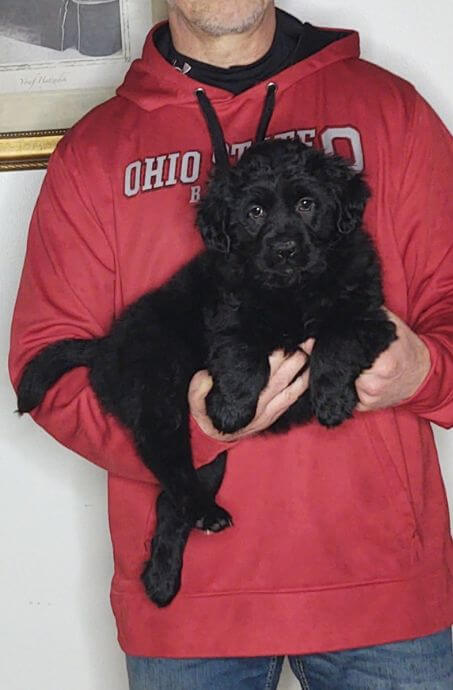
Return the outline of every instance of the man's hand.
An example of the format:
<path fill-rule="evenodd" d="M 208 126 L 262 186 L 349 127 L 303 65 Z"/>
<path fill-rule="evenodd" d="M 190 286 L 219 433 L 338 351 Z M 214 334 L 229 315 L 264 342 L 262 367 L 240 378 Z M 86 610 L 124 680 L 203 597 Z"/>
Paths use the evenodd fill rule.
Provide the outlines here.
<path fill-rule="evenodd" d="M 356 388 L 359 399 L 357 411 L 370 411 L 395 405 L 412 396 L 423 382 L 430 369 L 430 357 L 428 349 L 422 340 L 397 316 L 388 310 L 386 310 L 389 317 L 396 325 L 397 338 L 376 360 L 371 368 L 363 372 L 356 381 Z"/>
<path fill-rule="evenodd" d="M 223 441 L 234 441 L 257 434 L 267 428 L 274 422 L 307 390 L 309 382 L 309 371 L 307 370 L 293 381 L 306 362 L 314 344 L 314 340 L 310 339 L 302 343 L 300 350 L 288 357 L 280 350 L 276 351 L 269 357 L 270 371 L 268 384 L 262 391 L 258 400 L 256 415 L 252 421 L 244 428 L 232 434 L 223 434 L 216 430 L 206 412 L 205 399 L 214 382 L 206 370 L 198 371 L 191 380 L 188 396 L 191 414 L 204 433 L 213 438 Z"/>

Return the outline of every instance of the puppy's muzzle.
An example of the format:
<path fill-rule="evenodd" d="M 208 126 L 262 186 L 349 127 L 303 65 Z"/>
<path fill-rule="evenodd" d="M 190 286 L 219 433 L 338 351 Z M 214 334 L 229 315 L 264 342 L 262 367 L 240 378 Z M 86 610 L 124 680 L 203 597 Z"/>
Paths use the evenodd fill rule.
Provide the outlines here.
<path fill-rule="evenodd" d="M 276 242 L 273 246 L 273 250 L 275 254 L 279 259 L 283 260 L 287 260 L 296 256 L 297 250 L 297 243 L 293 240 L 285 240 Z"/>

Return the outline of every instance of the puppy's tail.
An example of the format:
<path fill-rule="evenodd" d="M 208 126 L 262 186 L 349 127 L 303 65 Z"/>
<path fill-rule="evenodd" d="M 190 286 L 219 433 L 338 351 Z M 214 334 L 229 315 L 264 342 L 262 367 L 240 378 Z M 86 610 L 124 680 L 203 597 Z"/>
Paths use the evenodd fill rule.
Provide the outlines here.
<path fill-rule="evenodd" d="M 26 365 L 19 384 L 17 393 L 19 414 L 29 412 L 41 403 L 48 389 L 52 387 L 63 374 L 78 366 L 90 366 L 97 351 L 100 339 L 85 340 L 81 339 L 64 339 L 46 347 Z"/>

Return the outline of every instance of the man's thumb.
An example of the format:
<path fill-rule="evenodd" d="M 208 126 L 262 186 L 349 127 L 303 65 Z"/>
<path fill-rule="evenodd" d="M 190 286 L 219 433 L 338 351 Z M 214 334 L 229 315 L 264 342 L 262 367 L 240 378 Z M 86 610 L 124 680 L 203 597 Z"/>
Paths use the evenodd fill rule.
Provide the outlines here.
<path fill-rule="evenodd" d="M 194 405 L 198 408 L 205 408 L 204 400 L 211 389 L 213 384 L 213 381 L 207 370 L 200 370 L 194 374 L 190 382 L 188 395 L 192 408 Z"/>

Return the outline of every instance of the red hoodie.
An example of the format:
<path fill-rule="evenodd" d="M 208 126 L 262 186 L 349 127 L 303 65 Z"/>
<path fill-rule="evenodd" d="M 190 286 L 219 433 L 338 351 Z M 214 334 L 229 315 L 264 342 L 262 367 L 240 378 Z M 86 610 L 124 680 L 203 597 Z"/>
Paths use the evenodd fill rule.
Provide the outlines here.
<path fill-rule="evenodd" d="M 159 487 L 134 450 L 129 434 L 111 417 L 104 414 L 88 384 L 86 368 L 73 369 L 52 388 L 33 417 L 62 444 L 108 470 L 109 512 L 115 564 L 111 598 L 123 650 L 132 655 L 184 657 L 302 654 L 377 644 L 429 634 L 453 623 L 453 555 L 448 508 L 429 421 L 448 427 L 453 419 L 453 327 L 452 196 L 448 189 L 453 173 L 452 141 L 441 121 L 408 83 L 360 59 L 358 34 L 352 32 L 272 78 L 279 88 L 268 135 L 290 137 L 297 133 L 305 142 L 350 156 L 358 170 L 364 168 L 374 195 L 367 208 L 367 225 L 382 258 L 386 304 L 423 338 L 431 352 L 431 373 L 414 396 L 397 407 L 361 414 L 331 431 L 314 422 L 283 435 L 253 437 L 232 446 L 218 501 L 234 515 L 234 527 L 212 537 L 194 530 L 186 550 L 181 591 L 169 607 L 160 610 L 146 599 L 139 576 L 148 554 L 155 520 L 154 506 Z M 159 285 L 203 246 L 194 225 L 195 205 L 211 164 L 211 143 L 194 91 L 201 85 L 166 63 L 149 36 L 142 59 L 134 62 L 116 97 L 94 110 L 69 132 L 53 156 L 31 223 L 26 259 L 14 317 L 10 366 L 15 386 L 26 362 L 44 346 L 60 338 L 101 336 L 124 307 L 146 291 Z M 204 88 L 219 116 L 234 159 L 254 137 L 267 87 L 261 82 L 237 96 L 209 85 Z M 225 446 L 206 437 L 193 423 L 192 442 L 197 465 L 210 461 Z"/>

